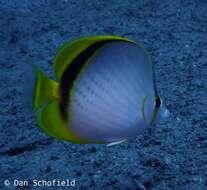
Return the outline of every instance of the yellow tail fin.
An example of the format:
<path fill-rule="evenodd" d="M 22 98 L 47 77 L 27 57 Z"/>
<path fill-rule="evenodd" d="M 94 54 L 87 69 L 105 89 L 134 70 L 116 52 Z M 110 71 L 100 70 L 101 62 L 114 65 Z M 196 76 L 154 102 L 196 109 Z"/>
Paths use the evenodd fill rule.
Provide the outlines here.
<path fill-rule="evenodd" d="M 60 97 L 59 96 L 59 84 L 55 81 L 51 79 L 42 72 L 37 66 L 32 64 L 31 61 L 24 67 L 25 73 L 25 83 L 24 88 L 26 96 L 30 105 L 29 104 L 30 109 L 32 103 L 32 109 L 36 114 L 36 118 L 38 126 L 41 130 L 51 137 L 61 140 L 67 140 L 72 141 L 78 143 L 87 143 L 88 141 L 80 138 L 75 135 L 68 127 L 68 121 L 63 120 L 60 112 L 59 101 Z"/>
<path fill-rule="evenodd" d="M 50 101 L 54 99 L 58 99 L 58 84 L 56 81 L 52 80 L 41 71 L 37 66 L 33 66 L 35 71 L 36 80 L 35 81 L 33 92 L 32 104 L 33 106 L 33 111 L 37 111 L 39 109 L 44 105 Z"/>

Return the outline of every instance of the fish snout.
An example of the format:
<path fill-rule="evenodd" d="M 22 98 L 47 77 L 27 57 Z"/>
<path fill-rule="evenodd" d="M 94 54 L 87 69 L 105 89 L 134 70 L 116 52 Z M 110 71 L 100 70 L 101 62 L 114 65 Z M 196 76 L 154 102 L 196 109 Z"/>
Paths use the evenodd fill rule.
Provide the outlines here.
<path fill-rule="evenodd" d="M 160 110 L 159 114 L 159 118 L 162 120 L 164 120 L 168 119 L 170 115 L 170 111 L 165 107 L 161 107 Z"/>

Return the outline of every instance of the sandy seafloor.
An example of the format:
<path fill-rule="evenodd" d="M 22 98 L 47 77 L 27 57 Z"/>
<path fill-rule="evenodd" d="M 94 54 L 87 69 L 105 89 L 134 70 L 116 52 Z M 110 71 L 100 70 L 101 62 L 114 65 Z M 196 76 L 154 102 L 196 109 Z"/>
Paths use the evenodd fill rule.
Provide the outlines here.
<path fill-rule="evenodd" d="M 39 0 L 32 1 L 28 0 L 0 0 L 0 189 L 65 189 L 60 187 L 33 187 L 31 182 L 33 179 L 46 180 L 61 179 L 59 180 L 76 179 L 76 186 L 67 189 L 90 190 L 207 190 L 207 184 L 207 11 L 207 2 L 202 0 L 179 0 L 171 1 L 165 0 L 161 1 L 155 0 L 124 0 L 92 1 L 76 0 L 60 1 L 53 0 L 49 1 Z M 170 117 L 165 121 L 160 121 L 150 134 L 147 132 L 126 143 L 111 147 L 103 145 L 79 145 L 52 139 L 45 135 L 37 128 L 34 115 L 24 108 L 23 100 L 25 95 L 22 89 L 24 70 L 24 65 L 29 57 L 49 75 L 53 76 L 51 65 L 52 59 L 58 47 L 66 41 L 85 35 L 119 35 L 131 38 L 143 44 L 151 54 L 156 67 L 157 81 L 159 91 L 163 101 L 170 111 Z M 29 186 L 21 187 L 5 187 L 2 182 L 7 179 L 12 183 L 14 179 L 29 181 Z"/>

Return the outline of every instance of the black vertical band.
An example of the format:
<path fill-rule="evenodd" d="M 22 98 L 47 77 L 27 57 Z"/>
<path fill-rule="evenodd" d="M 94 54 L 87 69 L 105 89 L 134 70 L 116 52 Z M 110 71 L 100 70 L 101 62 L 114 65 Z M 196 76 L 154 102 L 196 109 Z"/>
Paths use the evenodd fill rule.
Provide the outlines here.
<path fill-rule="evenodd" d="M 90 57 L 94 54 L 96 50 L 100 48 L 107 43 L 112 42 L 125 41 L 123 40 L 104 40 L 91 45 L 77 56 L 69 65 L 64 72 L 61 78 L 60 83 L 60 98 L 61 96 L 60 104 L 60 108 L 61 114 L 64 119 L 67 119 L 68 113 L 69 102 L 69 98 L 70 92 L 73 86 L 73 84 L 80 72 L 84 65 Z"/>

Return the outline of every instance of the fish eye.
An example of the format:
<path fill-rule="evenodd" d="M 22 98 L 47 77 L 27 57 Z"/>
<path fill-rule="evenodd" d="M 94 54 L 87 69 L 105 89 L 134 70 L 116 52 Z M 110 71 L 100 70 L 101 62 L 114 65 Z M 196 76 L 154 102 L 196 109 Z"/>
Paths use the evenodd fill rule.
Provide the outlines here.
<path fill-rule="evenodd" d="M 158 108 L 160 107 L 161 103 L 160 97 L 158 95 L 155 99 L 155 107 Z"/>

